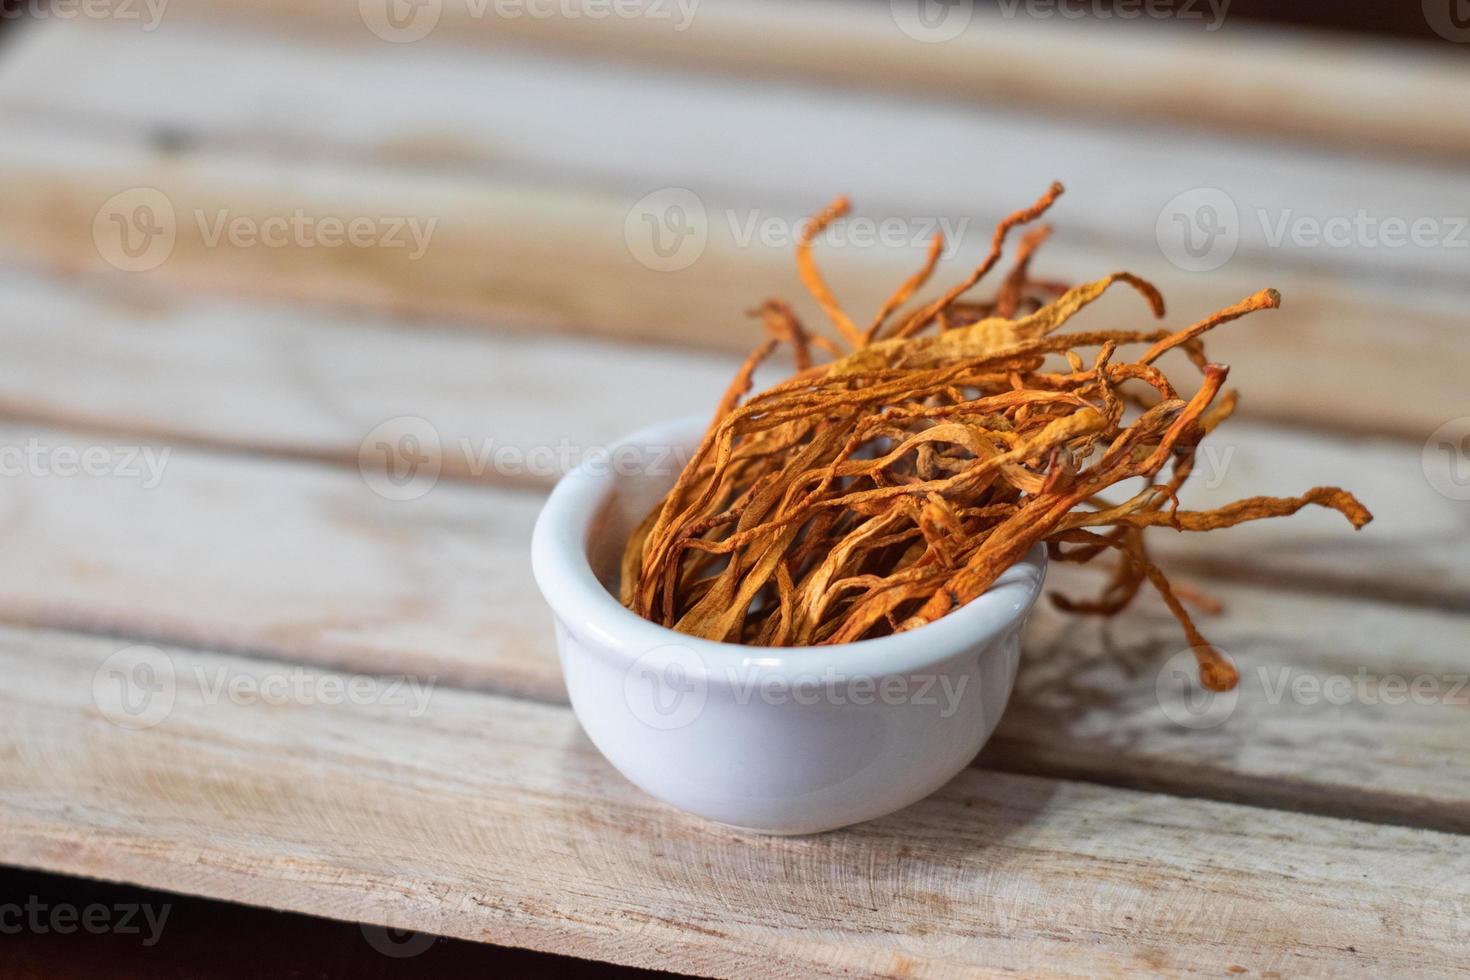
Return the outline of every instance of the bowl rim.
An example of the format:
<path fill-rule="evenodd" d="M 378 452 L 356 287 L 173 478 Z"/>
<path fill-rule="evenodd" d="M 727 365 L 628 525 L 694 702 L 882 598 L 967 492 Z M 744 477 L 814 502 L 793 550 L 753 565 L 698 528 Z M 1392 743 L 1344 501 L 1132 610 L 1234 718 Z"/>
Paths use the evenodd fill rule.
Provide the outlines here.
<path fill-rule="evenodd" d="M 986 593 L 929 624 L 901 633 L 840 644 L 793 647 L 766 647 L 720 642 L 689 636 L 647 620 L 622 605 L 595 576 L 588 554 L 591 525 L 621 477 L 608 466 L 595 473 L 585 460 L 560 479 L 543 506 L 532 531 L 532 572 L 544 599 L 568 629 L 631 662 L 658 648 L 677 647 L 693 652 L 706 668 L 744 670 L 755 668 L 779 674 L 808 676 L 812 670 L 839 669 L 842 673 L 876 677 L 912 673 L 986 644 L 1019 625 L 1039 598 L 1048 563 L 1044 546 L 1039 543 L 1003 573 Z M 628 448 L 695 445 L 707 426 L 705 416 L 689 416 L 650 425 L 616 441 L 607 448 L 607 459 Z"/>

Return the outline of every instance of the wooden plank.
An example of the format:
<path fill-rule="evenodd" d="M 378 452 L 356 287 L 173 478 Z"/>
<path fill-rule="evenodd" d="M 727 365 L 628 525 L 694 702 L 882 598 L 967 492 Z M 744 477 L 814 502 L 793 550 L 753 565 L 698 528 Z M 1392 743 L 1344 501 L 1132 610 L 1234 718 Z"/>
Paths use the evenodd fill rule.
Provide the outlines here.
<path fill-rule="evenodd" d="M 736 358 L 620 345 L 456 331 L 426 322 L 407 329 L 390 321 L 335 317 L 297 308 L 206 300 L 182 302 L 14 274 L 0 277 L 0 339 L 13 356 L 0 362 L 0 410 L 8 416 L 151 440 L 179 441 L 375 466 L 382 456 L 364 445 L 384 424 L 403 417 L 422 418 L 433 427 L 419 451 L 433 455 L 446 475 L 519 485 L 549 486 L 565 466 L 639 428 L 667 418 L 708 413 L 735 370 Z M 1465 608 L 1470 584 L 1463 507 L 1438 493 L 1424 473 L 1419 445 L 1311 434 L 1234 421 L 1215 433 L 1202 451 L 1184 504 L 1202 509 L 1254 494 L 1294 495 L 1316 485 L 1343 485 L 1358 492 L 1378 517 L 1366 532 L 1354 535 L 1338 515 L 1323 510 L 1201 537 L 1153 532 L 1161 554 L 1192 572 Z M 1252 399 L 1254 380 L 1238 370 L 1234 378 Z M 788 368 L 773 363 L 771 381 Z"/>
<path fill-rule="evenodd" d="M 409 672 L 452 684 L 558 702 L 565 698 L 548 618 L 529 574 L 528 545 L 539 494 L 444 480 L 416 500 L 391 500 L 373 493 L 360 475 L 335 466 L 266 460 L 175 447 L 156 486 L 124 473 L 60 476 L 48 470 L 58 447 L 113 447 L 119 439 L 11 426 L 0 429 L 0 447 L 41 446 L 34 474 L 7 480 L 7 534 L 0 546 L 0 620 L 249 653 L 370 672 Z M 1151 597 L 1106 628 L 1039 611 L 1016 709 L 1003 724 L 998 765 L 1149 787 L 1447 829 L 1470 830 L 1470 771 L 1462 760 L 1470 692 L 1456 685 L 1470 631 L 1470 618 L 1352 598 L 1319 598 L 1239 585 L 1219 588 L 1230 612 L 1203 622 L 1211 638 L 1236 658 L 1246 676 L 1235 715 L 1200 734 L 1163 713 L 1156 686 L 1182 642 L 1176 625 Z M 1356 677 L 1368 673 L 1370 688 L 1341 704 L 1280 694 L 1282 679 Z M 1429 678 L 1434 697 L 1389 705 L 1372 693 L 1385 675 Z M 1059 571 L 1053 582 L 1074 595 L 1098 586 Z M 1401 541 L 1366 552 L 1412 557 Z M 1228 554 L 1231 534 L 1205 543 Z"/>
<path fill-rule="evenodd" d="M 1460 971 L 1470 895 L 1470 862 L 1458 837 L 972 770 L 914 808 L 858 828 L 805 838 L 762 838 L 690 819 L 643 797 L 597 756 L 566 709 L 436 688 L 421 713 L 371 689 L 366 697 L 320 703 L 345 677 L 312 675 L 293 704 L 211 695 L 216 689 L 266 690 L 284 666 L 171 648 L 157 655 L 175 694 L 155 726 L 128 730 L 107 720 L 122 706 L 110 684 L 118 641 L 4 629 L 0 634 L 0 665 L 28 682 L 4 687 L 0 750 L 12 763 L 0 770 L 0 859 L 12 863 L 338 917 L 620 962 L 724 976 L 952 976 L 1005 973 L 1222 975 L 1229 973 L 1453 976 Z"/>
<path fill-rule="evenodd" d="M 1173 618 L 1154 596 L 1145 596 L 1115 620 L 1076 618 L 1045 605 L 1034 614 L 1027 633 L 1017 693 L 995 738 L 981 756 L 983 766 L 1326 814 L 1470 833 L 1470 768 L 1462 750 L 1470 731 L 1470 664 L 1463 653 L 1470 644 L 1470 616 L 1388 604 L 1210 582 L 1206 587 L 1224 604 L 1225 613 L 1199 620 L 1209 639 L 1230 656 L 1243 678 L 1236 694 L 1211 700 L 1178 682 L 1193 672 L 1193 658 Z M 1054 567 L 1049 591 L 1085 596 L 1099 591 L 1096 579 Z"/>
<path fill-rule="evenodd" d="M 436 322 L 410 324 L 378 316 L 339 316 L 293 305 L 163 296 L 69 278 L 44 277 L 0 270 L 0 341 L 11 355 L 0 360 L 0 414 L 163 442 L 210 445 L 348 464 L 373 463 L 375 452 L 360 453 L 371 432 L 399 417 L 423 418 L 434 427 L 438 443 L 422 445 L 446 476 L 547 488 L 572 463 L 643 426 L 681 415 L 709 413 L 738 365 L 730 355 L 516 333 L 467 332 Z"/>
<path fill-rule="evenodd" d="M 535 184 L 362 171 L 346 176 L 335 166 L 217 153 L 175 156 L 132 137 L 118 142 L 19 126 L 0 141 L 0 172 L 18 191 L 0 202 L 0 255 L 68 270 L 100 271 L 123 277 L 100 253 L 93 231 L 100 205 L 141 188 L 165 194 L 176 239 L 158 238 L 167 260 L 143 274 L 153 281 L 324 301 L 352 308 L 587 330 L 617 337 L 702 341 L 729 348 L 749 348 L 748 331 L 727 328 L 761 297 L 760 282 L 784 282 L 793 275 L 787 251 L 741 249 L 728 228 L 716 225 L 699 261 L 676 275 L 640 265 L 623 236 L 630 198 L 593 191 L 552 190 Z M 283 246 L 265 246 L 220 232 L 219 216 L 260 227 L 269 219 L 289 221 L 299 213 L 304 221 L 398 218 L 417 220 L 428 248 L 358 246 L 318 248 L 314 240 L 288 235 Z M 854 255 L 859 261 L 838 274 L 844 286 L 869 278 L 859 297 L 876 305 L 884 288 L 871 282 L 878 258 Z M 131 196 L 104 212 L 132 218 Z M 711 310 L 726 311 L 722 322 L 712 320 Z M 108 243 L 108 256 L 122 255 Z"/>
<path fill-rule="evenodd" d="M 582 4 L 488 4 L 470 0 L 451 0 L 429 6 L 428 41 L 531 44 L 584 56 L 625 59 L 754 77 L 778 76 L 921 95 L 929 100 L 1005 106 L 1092 118 L 1156 120 L 1286 141 L 1314 140 L 1361 151 L 1364 144 L 1413 155 L 1438 154 L 1458 161 L 1470 138 L 1470 112 L 1456 94 L 1465 88 L 1470 70 L 1453 46 L 1397 43 L 1239 25 L 1215 5 L 1188 6 L 1188 15 L 1169 25 L 1135 17 L 1115 24 L 1064 18 L 1050 5 L 960 3 L 947 7 L 934 29 L 923 29 L 917 3 L 782 3 L 777 0 L 703 0 L 696 4 L 644 3 L 641 16 L 589 16 Z M 253 19 L 281 30 L 314 23 L 356 43 L 381 46 L 367 26 L 367 8 L 349 0 L 263 0 L 179 0 L 169 10 L 174 18 L 199 14 Z M 1462 31 L 1445 21 L 1450 39 L 1464 40 Z M 1165 15 L 1186 5 L 1164 6 Z"/>
<path fill-rule="evenodd" d="M 494 53 L 443 45 L 361 46 L 323 44 L 317 39 L 177 24 L 152 32 L 99 29 L 77 21 L 55 21 L 24 35 L 0 66 L 0 109 L 45 125 L 166 133 L 179 144 L 341 159 L 432 172 L 530 175 L 575 185 L 643 191 L 664 185 L 706 189 L 742 208 L 816 209 L 840 189 L 869 214 L 970 217 L 969 251 L 978 251 L 996 216 L 1014 210 L 1055 176 L 1070 188 L 1057 214 L 1066 241 L 1116 245 L 1159 259 L 1157 219 L 1178 194 L 1201 188 L 1223 189 L 1239 209 L 1237 261 L 1274 271 L 1284 266 L 1376 279 L 1421 292 L 1427 285 L 1464 295 L 1470 234 L 1459 245 L 1387 247 L 1371 230 L 1330 246 L 1273 234 L 1280 220 L 1301 217 L 1447 218 L 1470 215 L 1470 187 L 1464 167 L 1380 161 L 1335 150 L 1286 147 L 1171 129 L 1146 130 L 1018 115 L 1005 109 L 919 102 L 888 91 L 822 88 L 754 77 L 739 84 L 651 68 L 616 68 L 584 58 L 551 58 L 511 48 Z M 230 78 L 231 85 L 211 91 L 171 83 L 178 76 Z M 976 178 L 975 160 L 985 160 L 983 181 Z"/>
<path fill-rule="evenodd" d="M 639 261 L 625 234 L 638 199 L 632 192 L 555 190 L 522 181 L 419 174 L 214 150 L 179 153 L 138 136 L 65 135 L 20 122 L 0 126 L 0 176 L 14 192 L 0 199 L 0 256 L 49 267 L 124 275 L 105 261 L 94 234 L 117 234 L 111 219 L 132 220 L 143 202 L 174 213 L 176 235 L 157 268 L 131 274 L 159 286 L 187 286 L 301 298 L 364 309 L 589 331 L 610 336 L 748 350 L 753 333 L 740 315 L 763 296 L 798 293 L 788 250 L 744 242 L 740 226 L 710 221 L 707 243 L 692 266 L 661 272 Z M 1288 293 L 1286 310 L 1230 325 L 1213 349 L 1252 394 L 1245 404 L 1259 417 L 1408 434 L 1419 439 L 1463 411 L 1457 353 L 1470 344 L 1455 303 L 1429 298 L 1420 307 L 1370 284 L 1300 273 L 1278 276 L 1232 268 L 1218 276 L 1167 278 L 1176 323 L 1188 322 L 1273 282 Z M 216 235 L 221 216 L 258 229 L 265 221 L 289 222 L 298 217 L 315 229 L 322 220 L 418 219 L 421 229 L 436 224 L 417 258 L 401 234 L 392 247 L 319 247 L 314 237 L 287 237 L 281 248 Z M 871 309 L 917 262 L 917 248 L 831 249 L 830 279 L 852 309 Z M 1111 248 L 1099 253 L 1055 249 L 1044 272 L 1079 280 L 1122 266 L 1153 272 L 1157 267 Z M 1137 301 L 1120 294 L 1091 314 L 1094 322 L 1138 322 Z M 114 241 L 104 238 L 108 255 L 120 262 Z M 806 301 L 797 302 L 813 323 L 819 320 Z"/>
<path fill-rule="evenodd" d="M 233 455 L 11 429 L 3 439 L 7 472 L 4 518 L 15 531 L 3 542 L 3 616 L 13 622 L 41 623 L 143 638 L 174 637 L 173 641 L 377 672 L 407 671 L 436 676 L 444 683 L 489 684 L 506 693 L 560 696 L 560 673 L 549 647 L 550 617 L 531 582 L 528 545 L 542 495 L 509 490 L 492 492 L 446 481 L 420 500 L 389 500 L 372 492 L 358 474 L 316 464 L 286 464 Z M 109 455 L 89 473 L 79 471 L 81 455 L 101 447 Z M 62 523 L 72 542 L 47 541 Z M 55 451 L 65 445 L 77 454 L 70 461 Z"/>

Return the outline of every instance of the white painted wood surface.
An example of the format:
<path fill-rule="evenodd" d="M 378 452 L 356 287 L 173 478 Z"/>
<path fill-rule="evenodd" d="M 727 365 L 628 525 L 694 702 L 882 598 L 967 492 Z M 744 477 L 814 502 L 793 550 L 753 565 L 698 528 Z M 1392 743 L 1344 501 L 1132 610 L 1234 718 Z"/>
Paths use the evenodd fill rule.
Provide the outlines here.
<path fill-rule="evenodd" d="M 425 418 L 438 432 L 443 473 L 547 488 L 560 473 L 563 459 L 577 460 L 638 428 L 680 414 L 709 414 L 739 362 L 724 354 L 515 332 L 464 331 L 442 321 L 403 322 L 385 314 L 341 315 L 301 306 L 160 294 L 91 281 L 0 270 L 0 341 L 11 356 L 0 360 L 0 404 L 8 416 L 147 438 L 357 464 L 362 443 L 375 428 L 402 416 Z"/>
<path fill-rule="evenodd" d="M 531 578 L 527 551 L 539 493 L 444 480 L 415 500 L 387 500 L 372 491 L 356 468 L 311 461 L 286 462 L 175 446 L 155 487 L 131 476 L 8 479 L 4 513 L 10 531 L 0 543 L 0 620 L 245 653 L 368 672 L 408 671 L 450 684 L 556 702 L 565 698 L 547 615 Z M 1040 609 L 1028 639 L 1032 654 L 992 762 L 1004 767 L 1427 826 L 1470 830 L 1470 771 L 1463 757 L 1470 689 L 1463 652 L 1470 643 L 1470 617 L 1362 600 L 1211 583 L 1228 605 L 1225 615 L 1202 620 L 1209 636 L 1236 660 L 1246 678 L 1232 714 L 1198 732 L 1190 727 L 1189 703 L 1169 691 L 1171 657 L 1185 648 L 1176 623 L 1149 597 L 1119 620 L 1101 625 Z M 126 440 L 12 426 L 0 429 L 0 445 L 45 448 L 127 445 Z M 1096 577 L 1058 568 L 1052 587 L 1076 595 L 1099 588 Z M 1387 703 L 1378 689 L 1387 677 L 1418 681 L 1426 694 Z M 1272 554 L 1252 544 L 1233 553 L 1251 575 L 1267 572 Z M 1349 532 L 1334 528 L 1315 539 L 1301 532 L 1295 548 L 1313 555 Z M 1198 548 L 1227 552 L 1232 535 L 1221 532 Z M 1303 697 L 1294 685 L 1328 683 L 1339 687 Z M 1376 546 L 1383 555 L 1413 554 L 1401 543 Z"/>
<path fill-rule="evenodd" d="M 1470 297 L 1470 199 L 1463 165 L 1380 163 L 1331 151 L 1262 145 L 1161 129 L 1153 140 L 1105 124 L 1047 121 L 861 91 L 831 92 L 766 81 L 764 99 L 706 80 L 497 49 L 496 56 L 434 45 L 321 46 L 277 35 L 224 37 L 183 20 L 150 33 L 56 21 L 22 35 L 8 66 L 0 59 L 0 176 L 19 191 L 0 203 L 0 252 L 26 262 L 109 273 L 91 234 L 100 207 L 133 187 L 159 188 L 169 199 L 180 235 L 166 263 L 136 277 L 179 285 L 311 299 L 378 312 L 388 310 L 746 350 L 739 314 L 766 295 L 788 296 L 815 319 L 793 276 L 789 243 L 796 223 L 839 190 L 855 194 L 862 217 L 903 222 L 908 239 L 889 246 L 824 250 L 837 292 L 855 309 L 872 309 L 917 263 L 930 227 L 942 217 L 960 231 L 952 276 L 979 256 L 993 221 L 1060 176 L 1072 189 L 1054 214 L 1062 232 L 1041 263 L 1045 274 L 1083 280 L 1123 266 L 1159 280 L 1178 318 L 1191 320 L 1270 284 L 1286 294 L 1283 312 L 1231 325 L 1213 349 L 1253 381 L 1245 412 L 1262 417 L 1421 438 L 1466 410 L 1457 365 L 1470 357 L 1463 312 Z M 214 215 L 258 221 L 299 211 L 315 220 L 385 213 L 435 223 L 422 258 L 397 248 L 241 247 L 208 243 Z M 1242 240 L 1232 260 L 1207 275 L 1171 265 L 1158 240 L 1176 194 L 1222 188 L 1236 210 Z M 692 266 L 659 273 L 640 264 L 639 211 L 647 193 L 686 187 L 698 195 L 709 239 Z M 1299 223 L 1356 222 L 1361 213 L 1370 224 L 1337 244 L 1310 244 Z M 169 80 L 212 68 L 239 81 L 206 100 Z M 1384 220 L 1433 223 L 1427 244 L 1391 248 L 1381 229 Z M 1136 319 L 1137 308 L 1118 302 L 1110 315 Z M 923 181 L 894 181 L 893 173 L 924 173 Z"/>
<path fill-rule="evenodd" d="M 679 37 L 650 21 L 473 17 L 455 0 L 430 42 L 392 46 L 366 34 L 356 3 L 175 0 L 155 33 L 56 20 L 22 31 L 0 55 L 0 463 L 31 447 L 169 450 L 161 477 L 5 472 L 0 506 L 0 663 L 17 682 L 0 691 L 0 861 L 602 959 L 730 976 L 1064 974 L 1453 975 L 1470 940 L 1470 874 L 1460 833 L 1470 831 L 1467 510 L 1432 488 L 1421 442 L 1465 407 L 1467 250 L 1269 247 L 1253 215 L 1452 217 L 1467 213 L 1465 63 L 1383 45 L 1326 50 L 1288 35 L 1154 36 L 978 17 L 959 41 L 917 46 L 899 35 L 884 3 L 857 8 L 709 0 Z M 756 330 L 740 314 L 763 296 L 798 294 L 788 246 L 742 241 L 751 217 L 794 221 L 841 189 L 868 215 L 969 219 L 955 267 L 966 267 L 994 221 L 1056 175 L 1071 184 L 1042 273 L 1081 279 L 1126 266 L 1160 279 L 1180 324 L 1269 284 L 1288 294 L 1283 312 L 1230 326 L 1213 346 L 1255 416 L 1212 436 L 1187 504 L 1336 483 L 1358 490 L 1379 519 L 1360 535 L 1323 512 L 1200 538 L 1154 534 L 1166 567 L 1227 603 L 1201 626 L 1240 666 L 1244 682 L 1228 716 L 1206 725 L 1171 686 L 1178 628 L 1153 599 L 1109 623 L 1037 612 L 1013 708 L 977 766 L 919 807 L 836 835 L 771 841 L 695 822 L 645 799 L 600 761 L 567 712 L 545 612 L 531 582 L 525 545 L 543 492 L 561 461 L 657 418 L 707 410 Z M 299 210 L 310 218 L 397 215 L 439 222 L 426 251 L 209 245 L 197 216 L 274 217 Z M 434 678 L 427 714 L 392 706 L 207 703 L 215 679 L 296 676 L 347 682 L 321 669 Z M 1182 189 L 1222 186 L 1249 220 L 1235 259 L 1209 276 L 1173 269 L 1153 237 L 1158 212 Z M 641 195 L 670 184 L 695 189 L 709 215 L 709 244 L 690 268 L 665 274 L 640 265 L 625 227 Z M 163 191 L 177 219 L 178 242 L 159 269 L 130 275 L 107 265 L 93 226 L 109 197 L 141 186 Z M 108 656 L 132 643 L 166 645 L 178 701 L 161 725 L 137 732 L 107 722 Z M 409 415 L 428 420 L 444 477 L 421 498 L 394 502 L 372 492 L 380 424 Z M 832 282 L 854 309 L 870 308 L 918 263 L 917 244 L 823 252 Z M 1123 299 L 1095 310 L 1099 325 L 1138 322 L 1138 306 Z M 1087 576 L 1059 569 L 1053 586 L 1085 593 Z M 552 448 L 531 471 L 506 461 Z M 732 95 L 727 72 L 759 75 Z"/>
<path fill-rule="evenodd" d="M 831 0 L 794 4 L 773 0 L 704 0 L 692 5 L 643 0 L 636 9 L 666 16 L 593 17 L 579 3 L 486 5 L 472 0 L 445 0 L 425 43 L 535 45 L 574 56 L 634 61 L 748 78 L 770 75 L 845 87 L 914 92 L 930 100 L 1011 107 L 1036 112 L 1121 120 L 1153 119 L 1210 129 L 1225 128 L 1238 137 L 1323 142 L 1361 152 L 1367 140 L 1375 150 L 1459 158 L 1470 136 L 1470 114 L 1459 97 L 1470 71 L 1454 48 L 1325 37 L 1308 31 L 1273 31 L 1226 16 L 1219 22 L 1205 3 L 1187 8 L 1204 14 L 1153 25 L 1144 18 L 1110 25 L 1046 15 L 1057 8 L 1044 4 L 954 4 L 963 25 L 929 7 L 928 18 L 963 29 L 945 43 L 927 43 L 903 32 L 896 12 L 908 11 L 910 27 L 916 5 L 903 2 L 853 5 Z M 321 26 L 333 39 L 379 50 L 410 46 L 384 43 L 367 29 L 365 14 L 380 9 L 349 0 L 176 0 L 173 14 L 250 23 L 285 32 L 307 24 Z"/>
<path fill-rule="evenodd" d="M 0 544 L 7 565 L 0 603 L 6 619 L 143 638 L 164 638 L 214 649 L 254 652 L 369 671 L 412 671 L 439 676 L 445 683 L 492 683 L 496 690 L 542 696 L 561 687 L 549 644 L 550 619 L 529 577 L 528 542 L 541 495 L 511 490 L 489 492 L 445 481 L 420 501 L 389 501 L 371 492 L 359 474 L 334 466 L 286 463 L 244 455 L 177 448 L 161 459 L 163 477 L 152 487 L 147 473 L 116 472 L 99 475 L 11 477 L 0 508 L 14 533 Z M 60 445 L 84 450 L 99 440 L 40 430 L 9 429 L 2 444 L 22 450 L 32 443 L 50 460 Z M 111 458 L 121 467 L 130 461 L 120 453 Z"/>
<path fill-rule="evenodd" d="M 15 192 L 0 199 L 0 254 L 13 262 L 125 278 L 105 262 L 93 236 L 94 222 L 106 202 L 140 187 L 161 190 L 177 218 L 177 236 L 166 262 L 141 275 L 148 284 L 311 301 L 362 313 L 425 316 L 586 332 L 607 336 L 748 351 L 752 330 L 743 313 L 765 296 L 790 296 L 805 311 L 788 249 L 742 246 L 735 229 L 715 221 L 700 259 L 678 273 L 659 272 L 639 264 L 623 235 L 633 194 L 552 190 L 529 184 L 406 174 L 211 152 L 160 156 L 141 140 L 101 138 L 16 126 L 0 144 L 0 175 Z M 1216 338 L 1211 352 L 1251 381 L 1249 405 L 1257 417 L 1286 417 L 1319 425 L 1405 433 L 1419 439 L 1464 411 L 1458 366 L 1470 341 L 1453 306 L 1404 307 L 1402 297 L 1337 279 L 1297 275 L 1273 280 L 1288 294 L 1284 310 L 1234 323 Z M 210 235 L 220 214 L 254 223 L 299 213 L 312 220 L 392 213 L 437 222 L 428 250 L 415 261 L 407 249 L 238 246 Z M 829 279 L 851 309 L 872 309 L 917 265 L 917 250 L 835 250 Z M 1259 289 L 1264 277 L 1229 275 L 1168 281 L 1173 323 L 1187 323 Z M 1082 254 L 1056 248 L 1044 271 L 1081 280 L 1130 263 L 1121 249 Z M 1095 323 L 1140 323 L 1137 303 L 1119 294 L 1088 314 Z M 1412 383 L 1416 398 L 1401 394 Z"/>
<path fill-rule="evenodd" d="M 174 696 L 155 726 L 131 731 L 110 721 L 123 711 L 115 641 L 6 629 L 0 632 L 0 666 L 30 681 L 3 689 L 0 851 L 15 863 L 345 918 L 628 963 L 726 976 L 934 976 L 1076 974 L 1453 976 L 1461 970 L 1470 899 L 1470 867 L 1459 837 L 971 769 L 935 796 L 899 814 L 849 830 L 789 840 L 754 836 L 692 820 L 639 794 L 596 755 L 564 708 L 435 688 L 421 712 L 382 693 L 309 708 L 210 695 L 223 684 L 264 692 L 287 665 L 169 649 L 157 665 Z"/>
<path fill-rule="evenodd" d="M 404 326 L 280 305 L 149 297 L 102 288 L 84 293 L 66 281 L 15 274 L 0 280 L 0 338 L 17 356 L 0 363 L 0 403 L 15 417 L 166 442 L 177 440 L 372 467 L 381 456 L 362 445 L 381 426 L 406 415 L 426 419 L 438 435 L 442 473 L 490 482 L 549 487 L 564 461 L 574 461 L 641 427 L 671 417 L 708 414 L 739 362 L 732 357 L 621 345 L 454 330 L 430 322 Z M 1262 582 L 1283 582 L 1464 609 L 1470 592 L 1470 524 L 1464 504 L 1439 494 L 1426 473 L 1422 447 L 1391 441 L 1278 429 L 1235 419 L 1210 436 L 1183 503 L 1201 509 L 1255 494 L 1294 495 L 1318 485 L 1350 486 L 1377 515 L 1369 529 L 1355 534 L 1337 514 L 1313 509 L 1292 517 L 1203 536 L 1150 532 L 1160 552 L 1196 573 Z M 1247 401 L 1254 395 L 1251 378 L 1236 374 Z"/>
<path fill-rule="evenodd" d="M 1211 136 L 1178 127 L 1140 131 L 1104 121 L 1061 120 L 860 88 L 815 88 L 777 78 L 730 85 L 727 78 L 671 73 L 666 66 L 611 68 L 605 63 L 511 48 L 494 50 L 428 44 L 325 45 L 286 31 L 252 32 L 170 21 L 151 33 L 59 21 L 22 34 L 0 66 L 0 82 L 24 81 L 0 90 L 0 110 L 48 127 L 165 134 L 182 145 L 463 175 L 509 175 L 641 194 L 665 186 L 687 187 L 738 208 L 777 214 L 814 212 L 839 192 L 852 196 L 860 213 L 894 217 L 970 219 L 968 253 L 980 253 L 996 218 L 1029 202 L 1055 177 L 1069 192 L 1056 211 L 1061 245 L 1106 243 L 1186 280 L 1165 263 L 1156 240 L 1156 219 L 1177 194 L 1203 188 L 1222 188 L 1241 211 L 1240 244 L 1231 264 L 1255 273 L 1300 268 L 1470 295 L 1470 232 L 1462 245 L 1390 247 L 1369 237 L 1324 247 L 1273 235 L 1284 219 L 1369 216 L 1451 218 L 1470 214 L 1470 188 L 1465 161 L 1413 163 L 1343 155 L 1338 149 Z M 232 79 L 208 99 L 175 79 L 213 75 Z M 1470 89 L 1470 67 L 1459 84 Z"/>

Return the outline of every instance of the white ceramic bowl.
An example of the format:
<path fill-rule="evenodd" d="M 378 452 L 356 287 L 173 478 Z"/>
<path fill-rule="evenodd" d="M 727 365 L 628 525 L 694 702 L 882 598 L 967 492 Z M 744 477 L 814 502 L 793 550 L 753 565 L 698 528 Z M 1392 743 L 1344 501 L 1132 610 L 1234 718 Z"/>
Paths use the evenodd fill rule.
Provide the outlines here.
<path fill-rule="evenodd" d="M 574 711 L 594 744 L 632 782 L 663 801 L 715 821 L 775 834 L 812 833 L 879 817 L 921 799 L 947 782 L 974 758 L 999 721 L 1015 680 L 1022 627 L 1045 576 L 1045 555 L 1040 546 L 1004 574 L 986 594 L 929 625 L 905 633 L 841 645 L 795 648 L 765 648 L 699 640 L 649 622 L 623 607 L 615 597 L 620 556 L 630 532 L 669 487 L 705 429 L 706 419 L 692 418 L 647 428 L 570 473 L 556 486 L 536 524 L 532 551 L 535 579 L 555 615 L 560 658 Z"/>

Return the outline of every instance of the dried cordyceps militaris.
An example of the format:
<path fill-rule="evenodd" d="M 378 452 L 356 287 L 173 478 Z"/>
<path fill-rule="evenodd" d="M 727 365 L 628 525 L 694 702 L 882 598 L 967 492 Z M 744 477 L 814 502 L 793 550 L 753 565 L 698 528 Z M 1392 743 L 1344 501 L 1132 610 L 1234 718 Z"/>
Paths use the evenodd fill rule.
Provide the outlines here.
<path fill-rule="evenodd" d="M 738 371 L 697 451 L 669 493 L 635 532 L 623 557 L 622 602 L 641 615 L 690 635 L 721 641 L 773 646 L 841 643 L 919 627 L 974 599 L 1040 540 L 1055 560 L 1084 563 L 1111 549 L 1120 560 L 1101 598 L 1086 603 L 1053 597 L 1061 609 L 1110 615 L 1127 606 L 1145 581 L 1158 590 L 1196 650 L 1204 685 L 1217 691 L 1234 687 L 1237 673 L 1200 634 L 1166 578 L 1146 555 L 1142 532 L 1153 525 L 1198 532 L 1293 513 L 1309 504 L 1337 509 L 1358 529 L 1372 516 L 1350 493 L 1318 487 L 1296 498 L 1253 497 L 1210 511 L 1179 510 L 1178 492 L 1191 473 L 1198 443 L 1234 411 L 1235 393 L 1222 391 L 1228 368 L 1207 361 L 1199 337 L 1216 326 L 1280 303 L 1275 290 L 1265 290 L 1182 330 L 1054 332 L 1116 283 L 1133 288 L 1161 318 L 1164 302 L 1153 285 L 1124 272 L 1073 289 L 1029 278 L 1030 257 L 1049 232 L 1043 225 L 1025 235 L 1013 270 L 988 304 L 959 299 L 998 263 L 1008 231 L 1038 219 L 1063 190 L 1057 183 L 1038 202 L 1001 222 L 981 267 L 941 297 L 895 317 L 933 273 L 943 243 L 936 237 L 923 268 L 900 287 L 865 328 L 854 323 L 831 295 L 811 259 L 811 241 L 848 208 L 841 197 L 808 225 L 796 252 L 802 279 L 851 351 L 807 331 L 784 303 L 769 300 L 758 311 L 771 335 Z M 755 368 L 783 341 L 793 345 L 798 372 L 784 383 L 747 398 Z M 1154 362 L 1179 347 L 1204 376 L 1198 391 L 1184 398 Z M 1122 504 L 1098 496 L 1109 487 L 1140 476 L 1148 487 Z M 833 355 L 829 363 L 812 365 L 813 347 Z"/>

